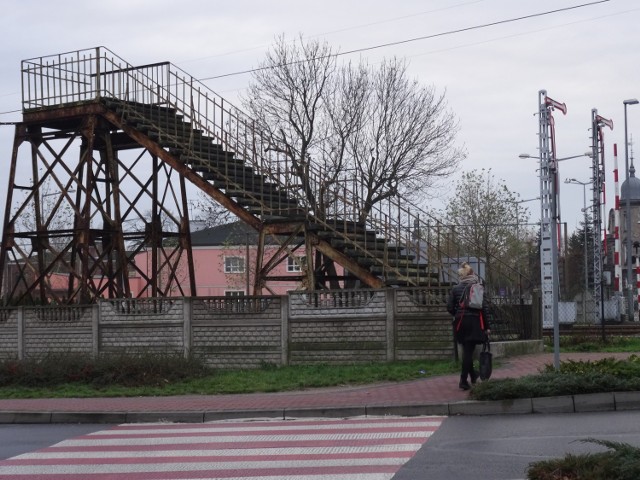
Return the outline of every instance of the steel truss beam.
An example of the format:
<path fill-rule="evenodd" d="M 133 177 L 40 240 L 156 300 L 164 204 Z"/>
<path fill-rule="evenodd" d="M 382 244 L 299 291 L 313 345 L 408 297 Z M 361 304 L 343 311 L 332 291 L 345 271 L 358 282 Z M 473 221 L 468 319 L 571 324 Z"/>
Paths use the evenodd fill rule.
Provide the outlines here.
<path fill-rule="evenodd" d="M 192 295 L 195 291 L 195 279 L 191 251 L 185 179 L 154 154 L 97 113 L 95 104 L 85 107 L 25 115 L 25 121 L 16 127 L 11 163 L 0 260 L 0 271 L 11 273 L 0 277 L 3 303 L 89 303 L 97 299 L 130 297 L 133 291 L 139 291 L 141 296 Z M 141 282 L 135 290 L 130 283 L 131 272 L 138 272 Z M 149 264 L 143 268 L 136 263 L 143 260 Z"/>

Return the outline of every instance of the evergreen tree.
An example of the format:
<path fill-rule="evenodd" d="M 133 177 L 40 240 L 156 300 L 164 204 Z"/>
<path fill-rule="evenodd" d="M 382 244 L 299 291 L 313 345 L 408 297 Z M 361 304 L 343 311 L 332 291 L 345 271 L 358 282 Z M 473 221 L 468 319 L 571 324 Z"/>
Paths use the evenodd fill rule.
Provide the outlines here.
<path fill-rule="evenodd" d="M 580 293 L 593 288 L 593 226 L 590 218 L 587 216 L 587 223 L 581 222 L 579 228 L 571 234 L 567 240 L 567 246 L 564 261 L 564 277 L 563 288 L 561 292 L 561 297 L 570 300 Z"/>

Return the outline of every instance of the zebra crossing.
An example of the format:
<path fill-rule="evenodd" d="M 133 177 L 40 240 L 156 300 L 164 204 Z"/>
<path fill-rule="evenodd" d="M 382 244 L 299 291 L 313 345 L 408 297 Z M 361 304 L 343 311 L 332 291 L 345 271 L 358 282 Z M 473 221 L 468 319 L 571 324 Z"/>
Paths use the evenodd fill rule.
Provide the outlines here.
<path fill-rule="evenodd" d="M 345 419 L 321 419 L 230 421 L 200 424 L 127 424 L 69 439 L 41 450 L 17 456 L 0 462 L 0 479 L 65 480 L 83 479 L 90 480 L 122 479 L 133 480 L 187 479 L 318 480 L 338 479 L 345 480 L 389 480 L 418 450 L 441 425 L 444 417 L 369 417 Z"/>

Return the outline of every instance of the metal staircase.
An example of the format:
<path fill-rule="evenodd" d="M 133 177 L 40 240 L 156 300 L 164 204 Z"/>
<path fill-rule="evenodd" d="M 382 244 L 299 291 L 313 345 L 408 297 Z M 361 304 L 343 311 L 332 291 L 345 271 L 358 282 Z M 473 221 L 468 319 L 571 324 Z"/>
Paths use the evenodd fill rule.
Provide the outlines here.
<path fill-rule="evenodd" d="M 47 175 L 61 188 L 63 200 L 69 201 L 77 216 L 73 227 L 58 234 L 71 237 L 68 247 L 52 250 L 44 222 L 39 220 L 33 231 L 22 232 L 22 237 L 59 260 L 74 252 L 82 256 L 76 265 L 66 260 L 67 271 L 80 284 L 89 285 L 83 298 L 126 295 L 128 271 L 141 269 L 132 262 L 139 249 L 126 253 L 125 243 L 136 237 L 125 228 L 132 215 L 141 216 L 137 206 L 143 193 L 151 198 L 153 213 L 140 242 L 158 251 L 151 264 L 159 267 L 146 280 L 154 295 L 163 296 L 181 288 L 177 263 L 184 251 L 190 263 L 189 216 L 183 183 L 179 193 L 174 193 L 169 172 L 163 188 L 156 178 L 165 166 L 178 173 L 180 182 L 189 181 L 260 233 L 260 239 L 272 234 L 283 240 L 277 257 L 284 258 L 304 245 L 307 253 L 306 283 L 315 289 L 326 285 L 329 280 L 358 281 L 361 286 L 439 286 L 451 281 L 450 271 L 461 254 L 450 243 L 452 230 L 400 198 L 393 198 L 374 206 L 364 222 L 359 216 L 361 187 L 356 178 L 347 178 L 327 190 L 322 171 L 309 164 L 302 171 L 267 137 L 257 130 L 253 121 L 182 70 L 167 62 L 134 67 L 103 47 L 23 61 L 23 125 L 18 125 L 12 165 L 19 163 L 18 148 L 25 139 L 35 151 L 42 148 L 42 130 L 48 131 L 44 139 L 82 139 L 81 167 L 65 161 L 68 145 L 53 153 L 54 160 L 39 167 L 46 172 L 39 181 L 35 176 L 25 203 L 11 213 L 9 198 L 5 215 L 1 264 L 16 247 L 17 216 L 32 201 L 38 210 L 39 189 Z M 137 157 L 122 171 L 124 151 L 142 147 L 152 156 L 153 174 L 139 173 Z M 28 280 L 24 266 L 21 275 L 28 294 L 45 289 L 44 275 L 52 269 L 42 263 L 40 273 Z M 257 259 L 254 292 L 259 293 L 275 262 Z M 117 184 L 122 178 L 133 179 L 142 193 L 131 200 Z M 174 218 L 175 230 L 170 233 L 158 225 L 162 214 Z M 338 276 L 327 266 L 329 261 L 341 264 L 348 276 Z M 10 179 L 10 197 L 20 188 L 14 171 Z M 173 236 L 176 253 L 166 252 L 166 238 Z M 191 270 L 186 294 L 196 291 Z M 175 215 L 166 203 L 171 194 L 175 197 Z M 330 198 L 320 209 L 313 199 Z M 62 164 L 63 174 L 54 174 L 54 170 Z M 78 297 L 70 289 L 68 301 Z M 102 274 L 101 281 L 88 279 Z"/>
<path fill-rule="evenodd" d="M 332 218 L 320 220 L 305 201 L 305 197 L 297 194 L 301 187 L 282 182 L 295 178 L 290 175 L 273 174 L 273 169 L 266 170 L 259 164 L 252 164 L 221 146 L 216 139 L 200 129 L 194 128 L 175 108 L 144 104 L 111 98 L 103 98 L 102 103 L 110 110 L 106 115 L 122 130 L 135 130 L 157 144 L 165 153 L 159 153 L 167 162 L 178 163 L 191 173 L 208 183 L 215 191 L 215 199 L 223 200 L 234 213 L 259 229 L 300 237 L 313 237 L 313 244 L 324 244 L 324 255 L 346 265 L 366 282 L 379 278 L 366 278 L 365 271 L 371 276 L 380 277 L 388 273 L 385 284 L 400 284 L 423 283 L 427 280 L 424 274 L 425 266 L 416 264 L 412 254 L 400 251 L 373 230 L 352 220 Z M 119 119 L 111 119 L 111 112 L 115 113 Z"/>

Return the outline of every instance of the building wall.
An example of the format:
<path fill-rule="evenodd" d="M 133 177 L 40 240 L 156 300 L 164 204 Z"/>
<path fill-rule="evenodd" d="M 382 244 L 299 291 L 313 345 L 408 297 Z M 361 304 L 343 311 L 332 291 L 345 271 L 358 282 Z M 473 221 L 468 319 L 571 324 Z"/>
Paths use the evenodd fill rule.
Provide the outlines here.
<path fill-rule="evenodd" d="M 444 308 L 443 295 L 433 295 L 417 289 L 388 289 L 384 290 L 293 292 L 286 296 L 135 299 L 103 300 L 96 305 L 83 307 L 24 307 L 3 309 L 0 313 L 0 358 L 24 358 L 40 356 L 52 352 L 78 352 L 92 355 L 155 352 L 199 356 L 210 366 L 225 368 L 252 368 L 267 364 L 275 365 L 333 363 L 356 363 L 426 358 L 447 359 L 453 356 L 450 320 Z"/>
<path fill-rule="evenodd" d="M 631 228 L 630 232 L 631 242 L 631 249 L 630 253 L 631 257 L 635 257 L 636 252 L 634 248 L 634 243 L 640 241 L 640 206 L 633 204 L 636 202 L 633 202 L 630 208 L 630 224 Z M 626 227 L 627 223 L 626 210 L 623 202 L 620 211 L 620 224 L 619 228 L 620 244 L 620 258 L 623 271 L 626 267 L 627 255 L 626 247 L 628 233 Z M 632 268 L 636 268 L 635 267 L 632 262 Z"/>
<path fill-rule="evenodd" d="M 196 291 L 193 296 L 203 297 L 214 296 L 225 296 L 232 292 L 238 292 L 244 295 L 253 294 L 255 280 L 256 246 L 250 245 L 248 256 L 246 246 L 223 246 L 194 247 L 193 250 Z M 301 284 L 298 278 L 302 273 L 294 271 L 288 271 L 288 264 L 286 257 L 270 271 L 269 276 L 292 277 L 288 281 L 266 281 L 265 286 L 265 292 L 271 292 L 275 295 L 285 295 L 290 291 L 298 290 Z M 142 276 L 132 268 L 129 273 L 129 281 L 132 298 L 147 298 L 151 297 L 151 291 L 144 292 L 145 282 Z M 57 292 L 60 298 L 65 298 L 69 280 L 68 276 L 54 273 L 48 276 L 49 288 Z M 151 252 L 144 251 L 136 255 L 135 262 L 137 267 L 144 271 L 147 277 L 151 277 Z M 245 269 L 241 272 L 225 272 L 225 257 L 238 257 L 243 259 L 245 263 Z M 186 261 L 186 256 L 181 263 L 178 267 L 176 274 L 186 295 L 190 295 Z M 263 263 L 266 264 L 277 252 L 277 247 L 266 245 Z M 105 280 L 101 278 L 93 278 L 94 283 L 99 287 Z M 181 292 L 176 288 L 169 296 L 182 296 Z M 304 249 L 302 248 L 296 252 L 297 256 L 304 256 Z M 338 272 L 342 272 L 342 266 L 336 265 Z M 162 286 L 162 279 L 159 280 L 160 286 Z"/>
<path fill-rule="evenodd" d="M 194 296 L 224 296 L 227 291 L 240 291 L 247 295 L 252 293 L 255 280 L 254 268 L 256 261 L 256 245 L 250 245 L 248 255 L 246 246 L 223 246 L 193 247 L 194 269 L 197 290 Z M 287 271 L 287 262 L 286 257 L 284 261 L 277 265 L 270 275 L 287 276 L 292 276 L 291 281 L 267 282 L 267 286 L 277 295 L 282 295 L 289 291 L 298 288 L 300 284 L 294 277 L 301 274 Z M 244 259 L 245 265 L 245 270 L 238 273 L 225 273 L 225 257 L 234 256 Z M 135 259 L 136 265 L 144 271 L 149 272 L 150 253 L 142 251 Z M 138 296 L 142 283 L 140 277 L 135 275 L 130 279 L 134 297 Z M 277 248 L 273 246 L 265 246 L 264 264 L 276 253 Z M 184 268 L 184 289 L 188 284 L 186 270 Z M 249 277 L 246 270 L 247 264 L 249 268 Z M 297 254 L 304 255 L 304 249 Z M 249 288 L 247 288 L 247 279 L 249 283 Z M 174 295 L 181 295 L 177 291 Z"/>

